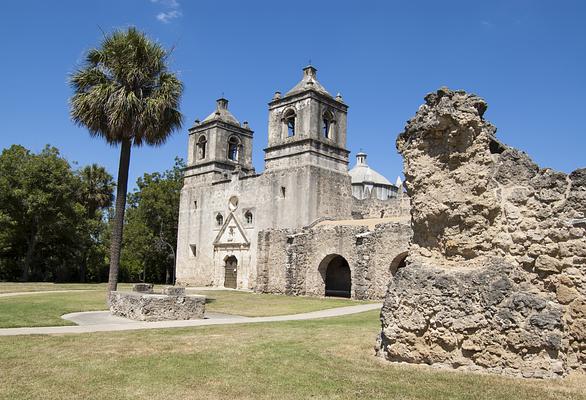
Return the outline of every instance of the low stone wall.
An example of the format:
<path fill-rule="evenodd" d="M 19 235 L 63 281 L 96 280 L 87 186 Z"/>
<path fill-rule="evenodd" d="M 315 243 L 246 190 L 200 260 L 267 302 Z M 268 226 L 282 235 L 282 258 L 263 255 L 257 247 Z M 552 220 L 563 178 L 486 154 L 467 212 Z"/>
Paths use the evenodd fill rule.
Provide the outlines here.
<path fill-rule="evenodd" d="M 191 319 L 200 319 L 204 317 L 206 297 L 197 295 L 177 295 L 155 294 L 131 292 L 121 292 L 113 291 L 110 296 L 110 311 L 114 315 L 140 321 L 188 320 Z"/>

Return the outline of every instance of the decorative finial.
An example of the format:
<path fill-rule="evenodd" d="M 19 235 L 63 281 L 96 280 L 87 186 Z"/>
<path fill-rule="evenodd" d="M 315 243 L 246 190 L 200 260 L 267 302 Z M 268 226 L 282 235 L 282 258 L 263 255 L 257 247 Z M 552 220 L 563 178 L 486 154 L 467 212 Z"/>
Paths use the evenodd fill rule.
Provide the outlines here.
<path fill-rule="evenodd" d="M 338 92 L 335 99 L 340 102 L 344 102 L 343 101 L 342 95 Z"/>
<path fill-rule="evenodd" d="M 311 66 L 312 65 L 311 58 L 310 58 L 308 62 L 308 65 Z"/>

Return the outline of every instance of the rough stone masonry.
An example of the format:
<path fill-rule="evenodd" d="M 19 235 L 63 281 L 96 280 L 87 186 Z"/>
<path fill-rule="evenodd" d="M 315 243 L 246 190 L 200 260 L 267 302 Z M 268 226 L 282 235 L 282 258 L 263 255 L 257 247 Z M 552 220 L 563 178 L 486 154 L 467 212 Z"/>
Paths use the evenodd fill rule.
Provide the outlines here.
<path fill-rule="evenodd" d="M 538 166 L 527 155 L 496 140 L 496 128 L 482 117 L 488 106 L 483 99 L 472 94 L 443 88 L 426 96 L 425 101 L 397 139 L 397 148 L 403 157 L 407 192 L 411 199 L 411 218 L 413 233 L 406 265 L 398 270 L 391 280 L 381 314 L 382 330 L 377 347 L 379 355 L 391 361 L 432 364 L 454 368 L 541 378 L 563 376 L 572 370 L 586 370 L 586 182 L 586 169 L 578 169 L 568 175 Z"/>

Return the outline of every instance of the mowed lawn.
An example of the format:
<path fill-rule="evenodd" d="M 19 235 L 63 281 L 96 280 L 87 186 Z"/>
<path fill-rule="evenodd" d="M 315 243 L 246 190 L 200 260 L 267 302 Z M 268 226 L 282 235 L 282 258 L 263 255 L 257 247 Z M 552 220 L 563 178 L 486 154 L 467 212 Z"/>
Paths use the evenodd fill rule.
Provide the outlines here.
<path fill-rule="evenodd" d="M 52 291 L 75 290 L 105 290 L 107 285 L 106 283 L 98 284 L 61 283 L 39 282 L 0 282 L 0 294 L 22 292 Z"/>
<path fill-rule="evenodd" d="M 358 301 L 342 298 L 325 298 L 292 296 L 265 294 L 259 294 L 247 292 L 218 290 L 193 291 L 189 290 L 188 293 L 205 295 L 207 297 L 206 306 L 207 311 L 253 317 L 256 316 L 269 316 L 284 315 L 302 313 L 338 307 L 349 306 L 368 303 L 365 301 Z"/>
<path fill-rule="evenodd" d="M 62 315 L 73 312 L 107 310 L 105 285 L 95 285 L 92 290 L 87 290 L 93 286 L 85 285 L 86 290 L 52 293 L 33 293 L 7 297 L 0 297 L 0 328 L 74 325 L 74 323 L 61 319 Z M 248 316 L 260 316 L 283 315 L 307 312 L 343 306 L 347 306 L 366 303 L 347 299 L 283 296 L 245 292 L 216 290 L 212 291 L 206 291 L 197 292 L 208 297 L 206 310 L 210 312 L 217 312 Z M 122 285 L 121 290 L 130 290 L 130 285 Z"/>
<path fill-rule="evenodd" d="M 586 399 L 585 377 L 578 375 L 562 380 L 544 381 L 516 379 L 485 375 L 447 372 L 425 367 L 391 364 L 374 357 L 373 345 L 380 328 L 377 311 L 320 320 L 108 333 L 49 336 L 0 337 L 0 399 L 239 399 L 471 399 L 568 399 Z"/>
<path fill-rule="evenodd" d="M 73 323 L 61 318 L 62 315 L 73 312 L 86 311 L 94 311 L 107 309 L 106 302 L 106 294 L 105 290 L 89 290 L 87 291 L 77 291 L 62 293 L 36 293 L 7 297 L 0 297 L 0 328 L 48 326 L 76 325 Z"/>

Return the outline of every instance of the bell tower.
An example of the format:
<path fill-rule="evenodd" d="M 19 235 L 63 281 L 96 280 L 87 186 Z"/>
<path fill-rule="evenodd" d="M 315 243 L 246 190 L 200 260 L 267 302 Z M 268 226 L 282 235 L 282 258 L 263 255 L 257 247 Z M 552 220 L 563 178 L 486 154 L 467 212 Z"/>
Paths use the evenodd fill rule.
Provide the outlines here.
<path fill-rule="evenodd" d="M 249 127 L 247 122 L 240 123 L 228 109 L 228 99 L 221 98 L 216 101 L 216 110 L 202 121 L 196 120 L 193 126 L 189 129 L 188 160 L 185 174 L 191 176 L 204 174 L 213 181 L 225 179 L 234 171 L 240 171 L 246 175 L 254 171 L 252 164 L 252 146 L 253 132 Z"/>
<path fill-rule="evenodd" d="M 282 97 L 280 92 L 276 92 L 269 106 L 268 146 L 265 150 L 265 167 L 266 171 L 309 165 L 317 165 L 332 170 L 343 172 L 347 171 L 349 152 L 346 148 L 346 126 L 348 106 L 344 103 L 339 93 L 334 99 L 317 80 L 316 69 L 312 66 L 308 66 L 303 69 L 303 75 L 301 81 Z"/>

